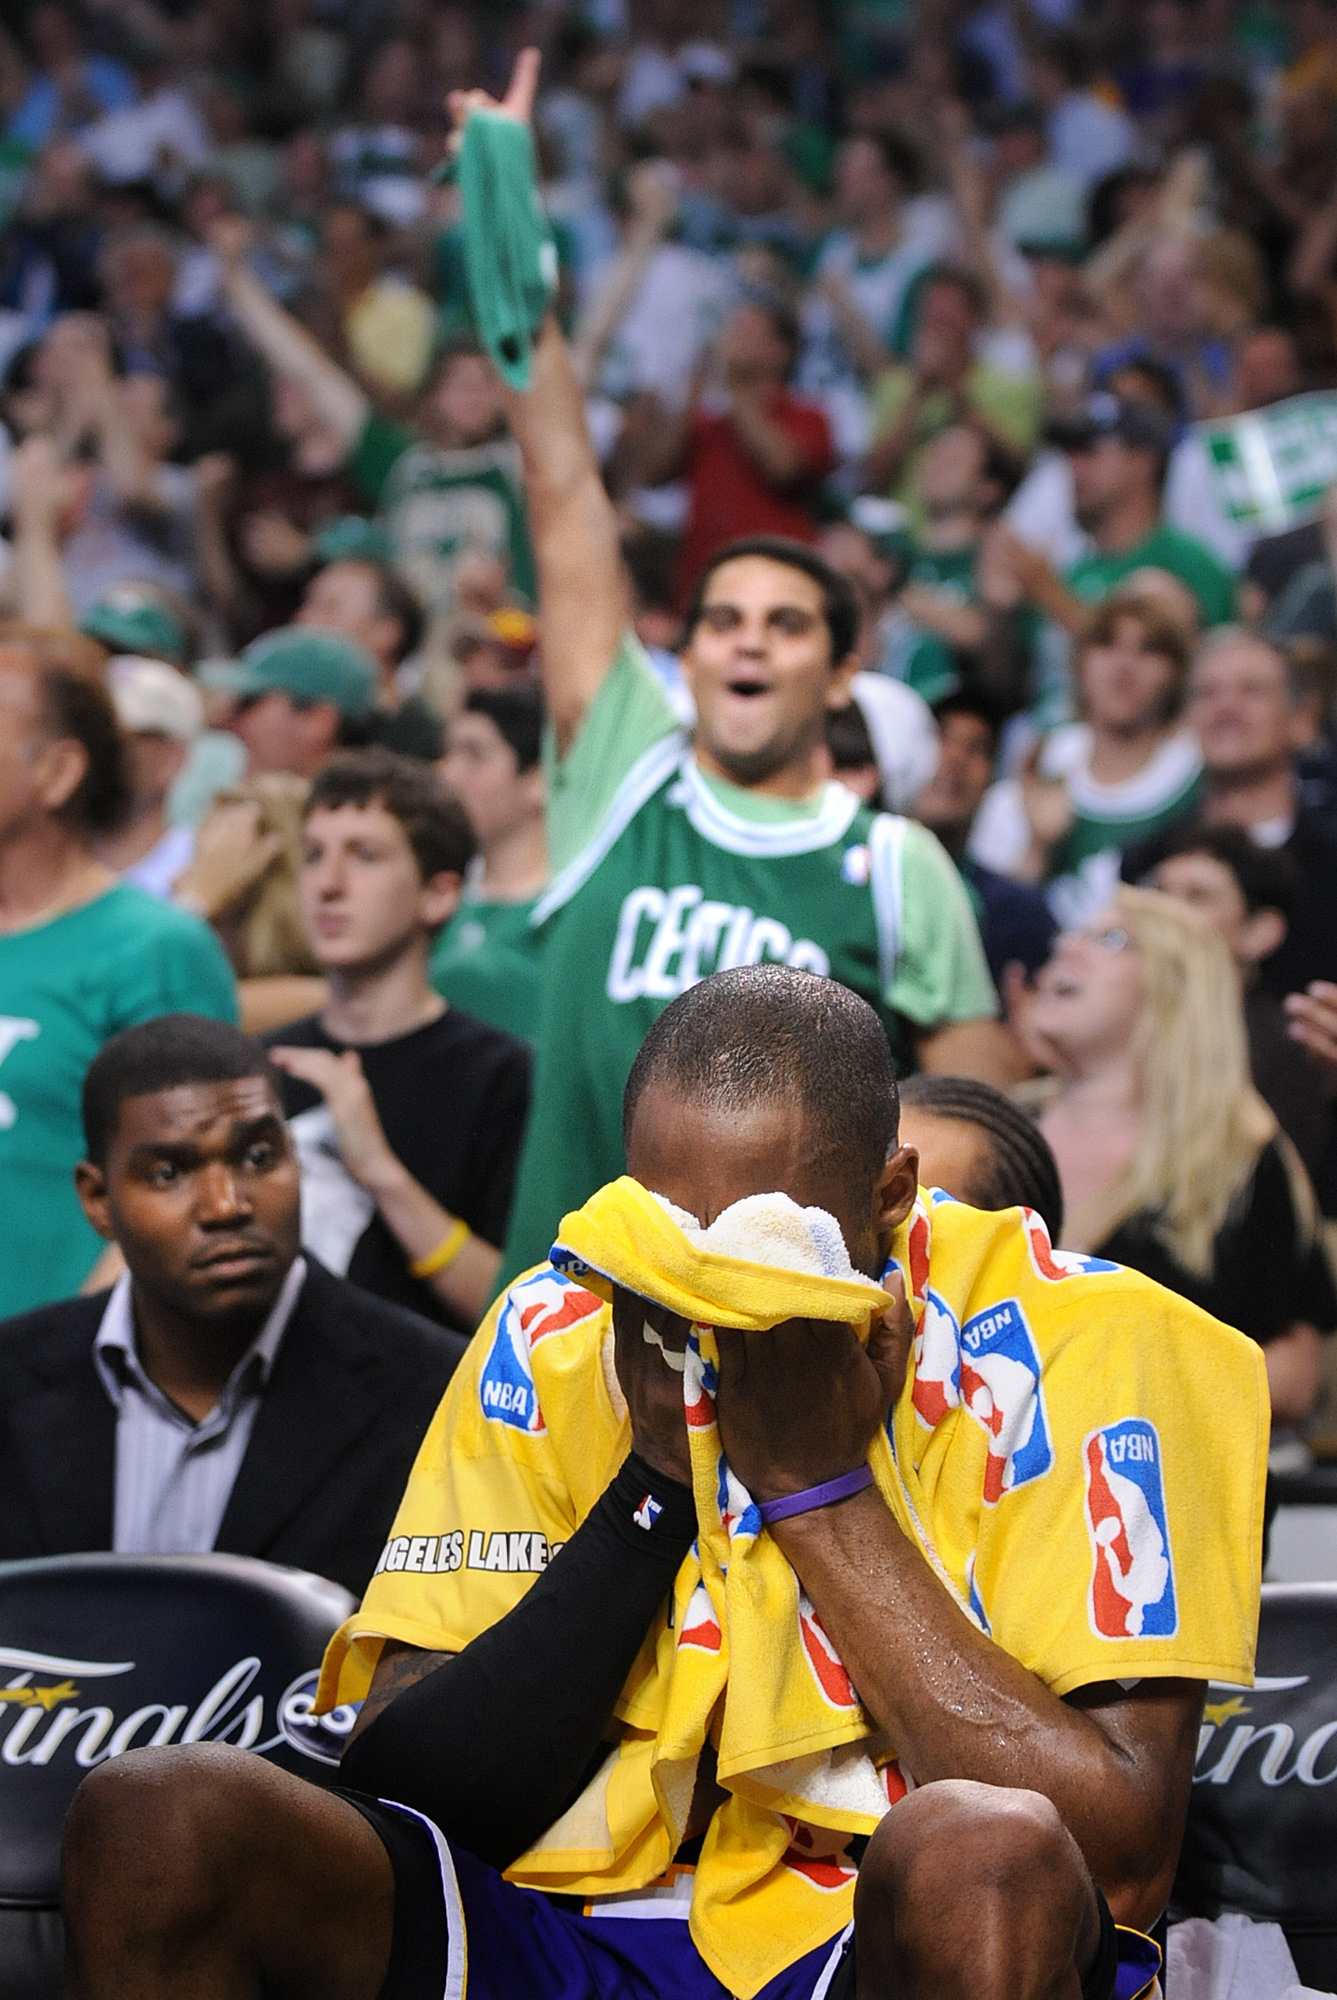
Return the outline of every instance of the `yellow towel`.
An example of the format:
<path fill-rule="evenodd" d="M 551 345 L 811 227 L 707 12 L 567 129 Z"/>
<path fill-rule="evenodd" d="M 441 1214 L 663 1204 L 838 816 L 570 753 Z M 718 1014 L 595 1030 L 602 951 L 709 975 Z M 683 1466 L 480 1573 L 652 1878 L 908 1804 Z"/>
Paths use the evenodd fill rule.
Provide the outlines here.
<path fill-rule="evenodd" d="M 763 1330 L 797 1317 L 867 1326 L 871 1313 L 889 1307 L 892 1296 L 852 1269 L 837 1223 L 821 1209 L 804 1209 L 784 1195 L 757 1195 L 733 1205 L 707 1229 L 626 1175 L 598 1191 L 583 1208 L 563 1218 L 553 1264 L 611 1303 L 613 1282 L 621 1283 L 687 1319 L 742 1330 Z M 739 1257 L 736 1246 L 746 1247 L 750 1255 Z"/>
<path fill-rule="evenodd" d="M 865 1279 L 840 1275 L 807 1210 L 733 1236 L 764 1254 L 732 1259 L 634 1182 L 621 1180 L 564 1221 L 553 1262 L 517 1281 L 480 1330 L 424 1443 L 387 1549 L 363 1605 L 332 1642 L 321 1681 L 321 1706 L 363 1695 L 383 1638 L 456 1651 L 507 1611 L 596 1501 L 630 1445 L 626 1414 L 611 1366 L 610 1280 L 694 1319 L 684 1378 L 700 1536 L 677 1576 L 671 1609 L 648 1636 L 616 1708 L 622 1738 L 575 1806 L 508 1872 L 514 1881 L 595 1898 L 653 1885 L 669 1866 L 686 1823 L 702 1747 L 711 1742 L 726 1799 L 709 1826 L 694 1881 L 690 1926 L 704 1960 L 742 2000 L 849 1920 L 855 1873 L 848 1850 L 914 1782 L 863 1711 L 828 1635 L 720 1451 L 714 1415 L 714 1325 L 766 1326 L 792 1315 L 865 1323 L 883 1301 Z M 1157 1675 L 1249 1681 L 1256 1624 L 1267 1414 L 1261 1354 L 1251 1343 L 1135 1273 L 1051 1250 L 1042 1222 L 1026 1210 L 987 1215 L 924 1193 L 893 1246 L 917 1323 L 910 1373 L 887 1430 L 875 1436 L 868 1458 L 885 1503 L 967 1617 L 1060 1695 L 1089 1682 Z M 767 1262 L 792 1228 L 800 1268 L 786 1272 Z"/>

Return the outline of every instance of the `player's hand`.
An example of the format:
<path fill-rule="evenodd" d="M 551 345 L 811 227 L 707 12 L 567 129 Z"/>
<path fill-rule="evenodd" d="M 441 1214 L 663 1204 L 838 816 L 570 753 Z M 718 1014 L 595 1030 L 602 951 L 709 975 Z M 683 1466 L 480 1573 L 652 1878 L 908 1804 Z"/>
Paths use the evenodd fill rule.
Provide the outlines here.
<path fill-rule="evenodd" d="M 499 101 L 483 90 L 454 91 L 448 95 L 447 106 L 454 125 L 450 150 L 456 153 L 469 116 L 476 110 L 491 110 L 512 118 L 523 124 L 530 124 L 541 64 L 540 50 L 532 46 L 524 48 L 518 53 L 505 97 Z"/>
<path fill-rule="evenodd" d="M 687 1321 L 621 1287 L 615 1287 L 613 1312 L 616 1374 L 629 1410 L 634 1450 L 652 1467 L 679 1483 L 690 1484 L 692 1476 L 684 1400 L 684 1364 L 688 1328 Z"/>
<path fill-rule="evenodd" d="M 357 1051 L 350 1049 L 338 1054 L 330 1050 L 279 1045 L 270 1051 L 276 1066 L 319 1091 L 331 1113 L 344 1165 L 355 1180 L 374 1193 L 400 1176 L 400 1164 L 389 1146 Z"/>
<path fill-rule="evenodd" d="M 756 1500 L 778 1499 L 847 1474 L 866 1463 L 870 1442 L 887 1417 L 904 1382 L 914 1325 L 899 1273 L 890 1274 L 885 1287 L 898 1295 L 896 1304 L 875 1320 L 865 1346 L 851 1326 L 796 1319 L 761 1333 L 716 1329 L 721 1368 L 716 1403 L 721 1441 L 732 1469 Z"/>

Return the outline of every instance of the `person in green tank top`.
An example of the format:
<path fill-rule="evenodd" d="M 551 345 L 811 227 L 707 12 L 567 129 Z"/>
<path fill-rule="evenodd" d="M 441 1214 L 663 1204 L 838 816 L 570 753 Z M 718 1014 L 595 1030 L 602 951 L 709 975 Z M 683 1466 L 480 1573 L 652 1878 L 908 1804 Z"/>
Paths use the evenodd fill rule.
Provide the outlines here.
<path fill-rule="evenodd" d="M 104 1042 L 121 1030 L 167 1013 L 188 1012 L 236 1020 L 235 987 L 222 947 L 204 921 L 125 884 L 95 857 L 92 842 L 117 828 L 131 801 L 124 745 L 110 698 L 79 655 L 82 640 L 41 636 L 0 643 L 0 1317 L 7 1317 L 79 1291 L 105 1248 L 79 1205 L 72 1171 L 85 1152 L 79 1100 L 85 1069 Z"/>
<path fill-rule="evenodd" d="M 534 682 L 513 687 L 471 690 L 449 731 L 446 753 L 437 768 L 465 809 L 479 847 L 467 873 L 460 905 L 438 934 L 431 953 L 429 975 L 434 988 L 453 1005 L 533 1043 L 537 1039 L 544 930 L 531 922 L 535 905 L 548 880 L 543 778 L 540 763 L 543 716 L 542 693 Z"/>
<path fill-rule="evenodd" d="M 878 1006 L 901 1063 L 997 1079 L 1015 1073 L 972 912 L 956 868 L 927 829 L 867 810 L 845 787 L 824 781 L 826 710 L 845 704 L 857 667 L 858 606 L 850 587 L 805 545 L 760 537 L 719 554 L 695 586 L 682 665 L 698 718 L 689 742 L 633 633 L 617 525 L 586 431 L 581 393 L 562 334 L 549 316 L 535 334 L 528 389 L 505 392 L 511 427 L 520 450 L 539 577 L 543 677 L 551 729 L 545 748 L 552 883 L 533 913 L 546 938 L 534 1102 L 503 1264 L 506 1275 L 546 1257 L 561 1217 L 624 1168 L 620 1111 L 625 1080 L 648 1027 L 672 997 L 718 969 L 770 960 L 838 978 Z"/>

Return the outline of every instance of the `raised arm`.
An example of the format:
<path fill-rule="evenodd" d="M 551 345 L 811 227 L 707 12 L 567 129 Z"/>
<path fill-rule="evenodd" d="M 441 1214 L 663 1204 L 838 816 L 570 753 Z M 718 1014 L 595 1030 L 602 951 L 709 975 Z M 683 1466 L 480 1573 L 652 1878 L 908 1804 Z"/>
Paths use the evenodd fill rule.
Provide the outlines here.
<path fill-rule="evenodd" d="M 545 697 L 561 751 L 568 747 L 613 662 L 631 616 L 615 512 L 603 482 L 586 427 L 582 397 L 569 352 L 554 320 L 547 320 L 535 346 L 529 392 L 506 392 L 511 427 L 521 452 L 531 537 L 538 571 L 542 636 L 541 655 Z"/>
<path fill-rule="evenodd" d="M 523 393 L 507 389 L 505 399 L 511 428 L 521 453 L 531 535 L 539 577 L 544 693 L 562 751 L 569 745 L 617 654 L 630 614 L 615 512 L 605 489 L 586 426 L 581 387 L 566 344 L 550 316 L 535 341 L 530 388 Z M 482 92 L 453 93 L 449 104 L 459 132 L 475 109 L 498 110 L 528 124 L 540 69 L 538 50 L 525 49 L 519 55 L 506 99 L 499 105 Z"/>
<path fill-rule="evenodd" d="M 370 401 L 355 381 L 333 361 L 307 329 L 277 303 L 243 260 L 250 240 L 249 226 L 236 218 L 225 218 L 215 226 L 209 241 L 223 262 L 225 295 L 234 316 L 247 338 L 274 372 L 299 381 L 325 425 L 351 454 L 371 409 Z"/>
<path fill-rule="evenodd" d="M 680 192 L 679 174 L 668 162 L 645 161 L 630 175 L 629 192 L 632 214 L 626 238 L 593 298 L 582 312 L 573 344 L 573 360 L 579 380 L 587 387 L 592 384 L 604 355 L 636 297 L 650 261 L 676 211 Z"/>
<path fill-rule="evenodd" d="M 67 594 L 60 549 L 59 520 L 67 499 L 68 477 L 50 440 L 37 434 L 16 447 L 11 464 L 12 502 L 12 550 L 8 589 L 15 615 L 25 624 L 52 630 L 72 631 L 77 623 Z"/>

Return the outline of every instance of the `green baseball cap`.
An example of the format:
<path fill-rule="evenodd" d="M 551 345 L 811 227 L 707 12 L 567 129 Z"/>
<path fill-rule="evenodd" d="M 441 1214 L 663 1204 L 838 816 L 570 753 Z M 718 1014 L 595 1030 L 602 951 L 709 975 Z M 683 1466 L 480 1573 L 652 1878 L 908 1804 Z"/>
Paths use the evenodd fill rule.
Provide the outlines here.
<path fill-rule="evenodd" d="M 187 635 L 183 624 L 162 603 L 131 586 L 121 585 L 108 592 L 82 617 L 80 631 L 110 647 L 116 654 L 163 657 L 179 664 L 187 655 Z"/>
<path fill-rule="evenodd" d="M 312 534 L 311 541 L 312 553 L 320 563 L 328 563 L 350 560 L 385 561 L 389 555 L 389 545 L 384 529 L 377 523 L 357 515 L 341 515 L 327 522 Z"/>
<path fill-rule="evenodd" d="M 237 661 L 209 663 L 200 669 L 197 678 L 207 687 L 244 699 L 274 692 L 285 692 L 295 703 L 331 702 L 349 720 L 363 719 L 373 711 L 378 678 L 377 663 L 369 651 L 343 632 L 297 623 L 263 635 L 247 646 Z"/>

